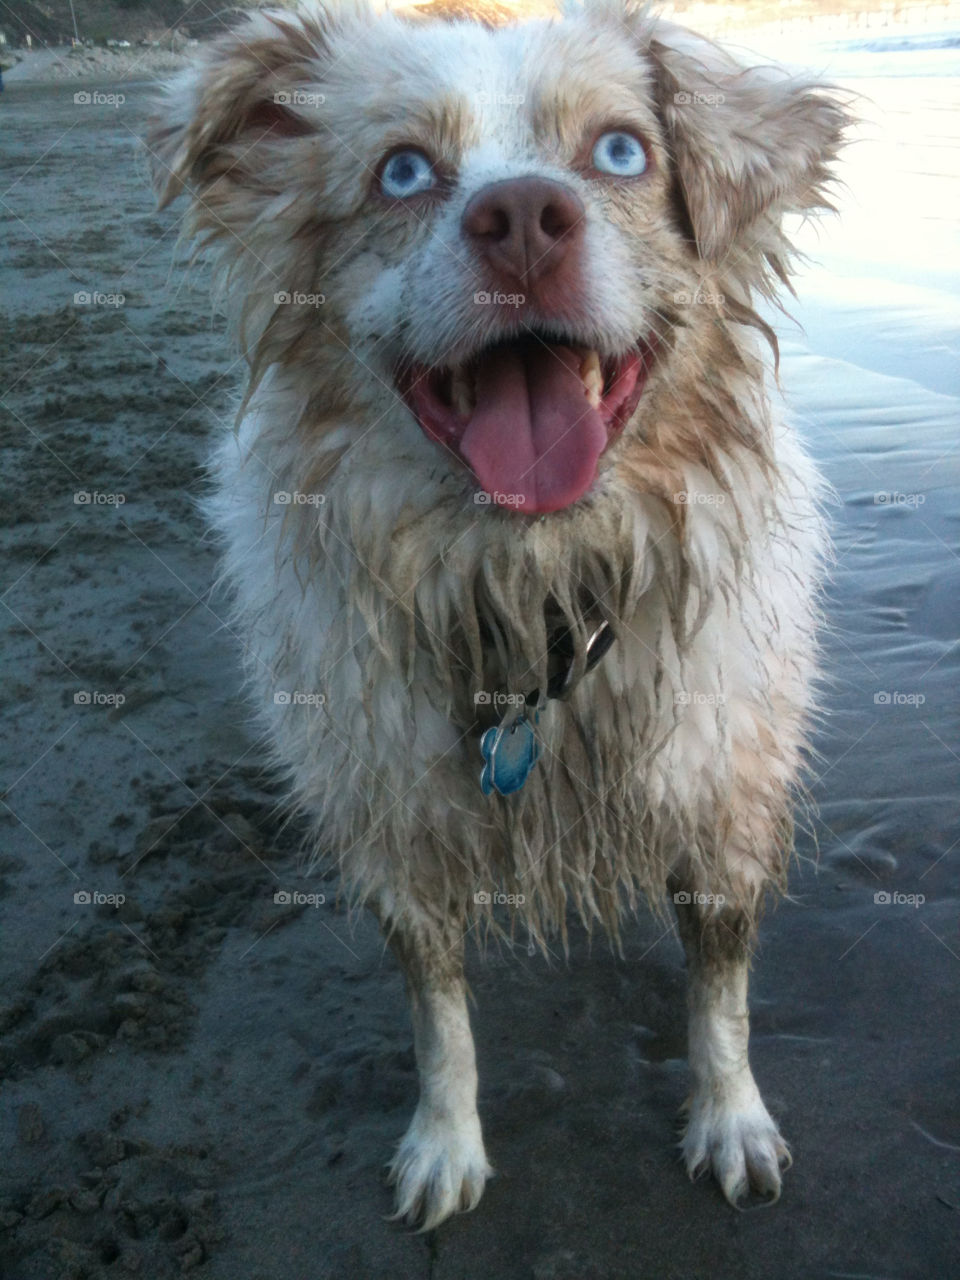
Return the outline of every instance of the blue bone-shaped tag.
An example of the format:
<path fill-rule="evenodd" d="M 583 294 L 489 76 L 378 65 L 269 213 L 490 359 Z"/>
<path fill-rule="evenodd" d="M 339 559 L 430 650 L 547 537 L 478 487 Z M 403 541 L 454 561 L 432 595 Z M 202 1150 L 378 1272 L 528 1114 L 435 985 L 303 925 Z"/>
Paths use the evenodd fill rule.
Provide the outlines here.
<path fill-rule="evenodd" d="M 504 796 L 514 793 L 523 787 L 532 768 L 541 753 L 532 724 L 525 713 L 508 725 L 494 726 L 485 731 L 480 740 L 480 747 L 485 763 L 481 776 L 481 787 L 484 795 L 490 795 L 493 790 Z M 534 724 L 539 720 L 539 714 L 534 712 Z"/>

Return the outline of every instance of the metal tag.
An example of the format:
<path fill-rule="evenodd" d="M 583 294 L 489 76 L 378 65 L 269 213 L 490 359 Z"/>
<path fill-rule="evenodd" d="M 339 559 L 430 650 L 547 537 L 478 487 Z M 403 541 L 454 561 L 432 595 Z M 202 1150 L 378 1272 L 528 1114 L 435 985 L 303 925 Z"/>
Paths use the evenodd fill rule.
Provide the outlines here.
<path fill-rule="evenodd" d="M 540 747 L 535 735 L 534 726 L 525 712 L 508 725 L 501 724 L 485 731 L 480 740 L 480 749 L 485 762 L 480 781 L 483 794 L 490 795 L 494 790 L 504 796 L 514 793 L 523 787 L 540 754 Z M 534 724 L 540 719 L 538 713 L 534 711 Z"/>
<path fill-rule="evenodd" d="M 540 747 L 533 727 L 539 722 L 539 708 L 545 704 L 545 700 L 569 697 L 575 686 L 572 679 L 575 653 L 569 631 L 565 629 L 555 640 L 555 646 L 568 657 L 565 666 L 549 680 L 544 699 L 539 688 L 524 696 L 523 705 L 535 708 L 532 722 L 525 711 L 510 723 L 502 723 L 486 730 L 480 740 L 480 748 L 485 762 L 480 779 L 483 794 L 488 795 L 495 791 L 504 796 L 514 793 L 523 787 L 540 754 Z M 605 620 L 596 629 L 587 641 L 583 675 L 589 673 L 599 663 L 615 641 L 615 632 Z"/>

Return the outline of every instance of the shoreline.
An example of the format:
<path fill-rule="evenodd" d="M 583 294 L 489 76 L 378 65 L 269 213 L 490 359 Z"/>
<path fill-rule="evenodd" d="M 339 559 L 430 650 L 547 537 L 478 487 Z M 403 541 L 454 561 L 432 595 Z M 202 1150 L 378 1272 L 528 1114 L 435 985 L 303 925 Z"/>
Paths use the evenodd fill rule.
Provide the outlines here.
<path fill-rule="evenodd" d="M 749 37 L 761 40 L 811 37 L 822 43 L 824 38 L 869 37 L 881 38 L 921 31 L 930 33 L 960 27 L 960 3 L 906 6 L 892 11 L 817 13 L 765 20 L 755 7 L 744 5 L 713 5 L 699 1 L 681 10 L 666 4 L 663 16 L 712 38 L 727 39 Z M 182 49 L 136 46 L 126 49 L 59 46 L 17 51 L 18 63 L 3 72 L 5 83 L 12 85 L 70 83 L 128 83 L 161 78 L 190 65 L 205 41 L 184 41 Z M 391 6 L 400 10 L 414 6 L 401 2 Z"/>

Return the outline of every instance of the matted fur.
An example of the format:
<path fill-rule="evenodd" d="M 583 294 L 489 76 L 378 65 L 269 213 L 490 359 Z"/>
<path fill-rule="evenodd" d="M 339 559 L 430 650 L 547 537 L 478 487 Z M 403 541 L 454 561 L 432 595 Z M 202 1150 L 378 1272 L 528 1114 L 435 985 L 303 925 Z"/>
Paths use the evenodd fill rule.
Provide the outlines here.
<path fill-rule="evenodd" d="M 430 931 L 451 918 L 489 922 L 493 889 L 523 897 L 516 914 L 535 940 L 564 929 L 568 905 L 617 939 L 623 908 L 661 899 L 669 871 L 682 862 L 695 883 L 755 911 L 765 884 L 782 885 L 815 662 L 815 589 L 824 543 L 814 470 L 768 398 L 761 337 L 773 338 L 753 307 L 787 277 L 790 255 L 783 217 L 828 207 L 824 189 L 847 116 L 833 95 L 769 69 L 743 70 L 713 46 L 627 2 L 594 4 L 517 28 L 427 17 L 380 15 L 358 2 L 257 16 L 215 45 L 172 88 L 148 138 L 164 200 L 189 189 L 188 231 L 216 251 L 218 278 L 251 375 L 236 429 L 218 448 L 211 516 L 222 537 L 254 702 L 321 851 L 338 859 L 351 894 L 377 905 L 383 919 Z M 458 239 L 461 209 L 480 184 L 531 171 L 570 183 L 586 206 L 589 289 L 578 314 L 585 342 L 613 354 L 645 333 L 657 338 L 657 359 L 631 425 L 606 454 L 587 498 L 540 521 L 474 502 L 475 481 L 422 434 L 391 384 L 398 361 L 435 362 L 473 350 L 494 322 L 469 301 L 483 282 Z M 481 795 L 474 695 L 480 690 L 528 691 L 547 680 L 548 627 L 564 622 L 576 638 L 579 659 L 599 615 L 613 624 L 619 642 L 565 703 L 551 702 L 539 720 L 543 754 L 522 792 L 509 798 Z M 649 139 L 654 166 L 642 197 L 602 189 L 571 169 L 587 120 L 632 121 Z M 458 178 L 446 203 L 414 219 L 378 206 L 369 191 L 377 159 L 399 141 L 428 147 Z M 315 307 L 275 303 L 280 290 L 325 295 Z M 275 493 L 320 494 L 314 505 L 274 502 Z M 722 107 L 684 105 L 683 96 L 722 94 Z M 280 691 L 315 695 L 311 704 L 274 701 Z M 278 114 L 275 93 L 301 93 Z"/>

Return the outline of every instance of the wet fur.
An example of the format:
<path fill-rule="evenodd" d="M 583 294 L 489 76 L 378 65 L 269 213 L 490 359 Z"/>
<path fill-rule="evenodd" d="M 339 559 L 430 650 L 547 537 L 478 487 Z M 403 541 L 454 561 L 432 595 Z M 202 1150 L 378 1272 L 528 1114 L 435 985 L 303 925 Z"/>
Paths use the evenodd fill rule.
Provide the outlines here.
<path fill-rule="evenodd" d="M 253 699 L 319 849 L 335 856 L 351 895 L 374 908 L 407 973 L 414 1009 L 440 1001 L 417 1036 L 439 1054 L 463 1029 L 442 991 L 463 992 L 461 963 L 430 964 L 474 926 L 501 928 L 488 900 L 494 889 L 522 898 L 512 918 L 536 942 L 565 931 L 568 907 L 617 941 L 625 911 L 682 889 L 726 897 L 723 920 L 698 910 L 683 919 L 696 996 L 716 980 L 736 988 L 765 889 L 783 887 L 815 669 L 816 585 L 825 546 L 815 472 L 769 398 L 765 345 L 773 338 L 754 306 L 786 280 L 791 256 L 783 217 L 828 208 L 825 189 L 847 115 L 832 94 L 767 69 L 742 70 L 718 49 L 628 3 L 590 4 L 560 20 L 498 30 L 502 6 L 488 6 L 487 23 L 379 16 L 355 3 L 256 17 L 217 44 L 172 88 L 148 138 L 162 200 L 189 193 L 188 232 L 215 252 L 219 283 L 251 374 L 236 428 L 217 449 L 211 519 L 221 535 Z M 473 502 L 475 482 L 420 433 L 390 385 L 397 361 L 435 362 L 472 347 L 492 320 L 469 300 L 485 283 L 457 241 L 458 212 L 478 184 L 532 169 L 574 184 L 587 206 L 590 286 L 581 306 L 585 332 L 602 353 L 651 331 L 659 341 L 656 363 L 631 426 L 607 453 L 589 497 L 541 522 Z M 548 630 L 563 622 L 575 637 L 579 660 L 599 616 L 613 624 L 618 644 L 566 703 L 550 702 L 540 721 L 543 756 L 519 795 L 485 798 L 478 789 L 477 690 L 529 690 L 547 680 Z M 460 180 L 446 204 L 413 220 L 382 209 L 370 196 L 371 167 L 390 146 L 407 139 L 429 148 Z M 631 120 L 651 140 L 654 168 L 642 198 L 592 185 L 572 170 L 587 120 Z M 422 1135 L 395 1166 L 401 1211 L 433 1222 L 478 1198 L 488 1166 L 475 1149 L 463 1192 L 430 1190 L 430 1172 L 416 1171 Z M 526 103 L 509 114 L 480 110 L 461 69 L 480 65 L 491 89 L 522 86 Z M 273 108 L 273 94 L 296 87 L 325 94 L 324 107 Z M 678 105 L 677 93 L 724 93 L 724 110 Z M 320 309 L 275 304 L 275 292 L 325 293 Z M 323 707 L 275 704 L 278 689 L 323 694 Z M 275 505 L 275 492 L 323 493 L 320 506 Z M 736 1169 L 714 1165 L 728 1195 L 743 1189 Z"/>

